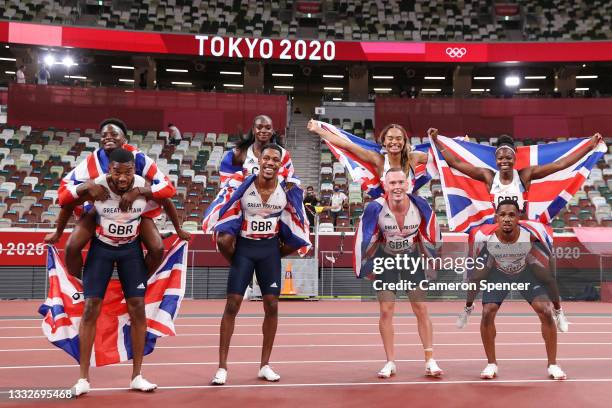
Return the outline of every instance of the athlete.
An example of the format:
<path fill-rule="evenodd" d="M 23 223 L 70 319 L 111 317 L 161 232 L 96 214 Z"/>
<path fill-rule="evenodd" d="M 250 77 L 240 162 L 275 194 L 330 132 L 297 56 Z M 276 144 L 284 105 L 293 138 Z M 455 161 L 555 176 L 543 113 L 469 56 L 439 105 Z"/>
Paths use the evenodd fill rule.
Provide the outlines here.
<path fill-rule="evenodd" d="M 122 148 L 132 152 L 134 156 L 135 174 L 149 180 L 151 184 L 137 189 L 133 189 L 122 194 L 120 205 L 121 210 L 127 210 L 138 197 L 143 196 L 148 199 L 161 199 L 174 197 L 176 190 L 170 180 L 160 171 L 154 161 L 134 147 L 127 144 L 127 128 L 121 120 L 115 119 L 107 119 L 100 123 L 101 138 L 100 142 L 101 148 L 97 149 L 81 162 L 63 178 L 58 193 L 59 204 L 63 206 L 71 203 L 78 199 L 76 190 L 80 184 L 96 179 L 100 175 L 108 173 L 109 156 L 112 151 L 118 148 Z M 65 251 L 65 259 L 67 270 L 71 275 L 80 277 L 83 265 L 82 250 L 95 234 L 95 218 L 94 214 L 83 213 L 66 244 Z M 164 250 L 162 239 L 153 220 L 148 217 L 143 217 L 140 226 L 140 238 L 147 250 L 145 261 L 150 274 L 154 273 L 162 261 Z M 95 184 L 91 187 L 90 196 L 95 200 L 102 200 L 108 197 L 108 193 L 100 186 Z"/>
<path fill-rule="evenodd" d="M 414 181 L 415 167 L 420 164 L 426 164 L 428 156 L 424 152 L 414 151 L 409 143 L 409 139 L 406 131 L 401 125 L 395 124 L 389 124 L 381 131 L 376 142 L 385 148 L 385 154 L 365 149 L 355 143 L 348 141 L 326 129 L 321 126 L 320 122 L 314 120 L 310 120 L 307 126 L 308 130 L 318 135 L 323 139 L 340 148 L 346 149 L 363 162 L 373 166 L 381 182 L 384 181 L 384 176 L 390 168 L 401 168 L 408 178 L 409 189 L 408 192 L 411 193 L 414 186 Z"/>
<path fill-rule="evenodd" d="M 219 242 L 227 242 L 227 237 L 234 238 L 235 245 L 219 245 L 220 252 L 231 264 L 228 280 L 226 304 L 220 328 L 219 367 L 211 383 L 217 385 L 225 384 L 227 377 L 227 358 L 236 318 L 242 302 L 245 291 L 251 281 L 254 271 L 261 290 L 265 315 L 262 327 L 263 333 L 263 343 L 260 368 L 258 377 L 268 381 L 278 381 L 281 377 L 268 365 L 278 324 L 278 301 L 281 285 L 281 257 L 288 255 L 303 246 L 309 246 L 308 237 L 308 224 L 302 202 L 302 190 L 297 186 L 287 184 L 279 175 L 283 151 L 278 145 L 269 144 L 262 147 L 258 163 L 259 171 L 247 178 L 234 193 L 231 201 L 220 211 L 220 222 L 215 227 Z M 291 213 L 290 219 L 301 219 L 302 240 L 284 239 L 283 232 L 292 227 L 284 223 L 284 214 L 288 209 Z M 233 214 L 237 211 L 241 211 L 240 217 L 224 224 L 225 214 Z"/>
<path fill-rule="evenodd" d="M 498 145 L 495 154 L 498 171 L 494 171 L 484 168 L 477 167 L 468 162 L 460 160 L 442 146 L 438 139 L 438 130 L 430 127 L 428 134 L 450 167 L 454 168 L 474 179 L 485 183 L 490 194 L 494 206 L 498 205 L 500 201 L 509 198 L 516 201 L 522 214 L 526 215 L 526 195 L 532 180 L 541 179 L 575 164 L 584 156 L 576 153 L 565 157 L 555 162 L 544 165 L 527 167 L 520 170 L 515 169 L 516 152 L 513 139 L 508 136 L 501 136 L 498 141 Z M 560 331 L 565 332 L 569 331 L 569 325 L 566 317 L 561 307 L 558 288 L 555 280 L 549 270 L 538 270 L 538 279 L 544 283 L 552 300 L 555 310 L 555 320 Z M 468 292 L 468 296 L 464 310 L 457 319 L 457 327 L 464 328 L 474 308 L 473 304 L 477 291 Z M 591 147 L 595 148 L 601 139 L 601 135 L 597 133 L 591 138 Z M 473 278 L 474 283 L 485 277 L 476 274 Z M 539 275 L 543 272 L 547 275 Z"/>
<path fill-rule="evenodd" d="M 280 145 L 280 138 L 274 130 L 272 119 L 266 115 L 257 115 L 254 120 L 252 127 L 246 137 L 239 141 L 236 147 L 226 153 L 220 165 L 219 171 L 221 178 L 221 187 L 215 199 L 205 212 L 203 219 L 202 228 L 206 233 L 212 233 L 218 220 L 220 210 L 235 190 L 239 187 L 246 177 L 259 173 L 259 160 L 263 146 L 270 143 L 278 145 L 281 149 L 282 153 L 279 175 L 284 179 L 294 183 L 300 183 L 294 176 L 294 168 L 289 152 Z M 219 247 L 235 247 L 235 237 L 227 235 L 225 240 L 219 241 Z M 221 253 L 228 250 L 220 248 Z"/>
<path fill-rule="evenodd" d="M 82 194 L 85 190 L 89 196 L 93 198 L 92 192 L 102 191 L 102 197 L 110 197 L 110 193 L 105 185 L 97 183 L 97 179 L 80 184 L 76 191 L 80 198 L 62 207 L 58 216 L 56 223 L 56 230 L 48 234 L 44 237 L 44 242 L 48 244 L 55 244 L 60 240 L 67 223 L 77 206 L 76 203 L 86 203 L 79 194 Z M 160 199 L 152 198 L 151 201 L 161 205 L 171 221 L 179 238 L 188 241 L 192 238 L 190 233 L 182 229 L 177 211 L 172 200 L 168 198 Z M 151 209 L 143 214 L 144 219 L 152 219 L 160 213 L 159 206 L 151 205 Z M 144 186 L 134 186 L 133 190 L 150 188 L 149 182 L 145 180 Z M 97 216 L 95 206 L 88 211 L 88 216 L 93 217 Z M 148 270 L 148 276 L 152 275 L 155 271 Z"/>
<path fill-rule="evenodd" d="M 291 157 L 288 151 L 282 148 L 279 137 L 274 129 L 272 119 L 266 115 L 259 115 L 254 118 L 253 125 L 246 137 L 238 142 L 233 152 L 232 165 L 237 166 L 241 166 L 245 177 L 258 172 L 259 168 L 259 158 L 261 154 L 263 146 L 273 143 L 281 147 L 282 155 L 280 172 L 281 176 L 287 177 L 288 173 L 287 163 L 291 163 Z M 291 174 L 293 171 L 292 163 L 290 164 Z"/>
<path fill-rule="evenodd" d="M 546 244 L 537 238 L 533 226 L 539 224 L 530 220 L 519 225 L 520 209 L 517 200 L 507 198 L 499 201 L 496 210 L 495 225 L 484 225 L 474 232 L 476 251 L 485 261 L 484 268 L 489 269 L 487 284 L 523 284 L 522 288 L 517 286 L 525 300 L 529 302 L 541 321 L 541 329 L 546 349 L 548 361 L 548 375 L 555 380 L 566 380 L 566 375 L 556 362 L 557 344 L 557 332 L 551 303 L 547 295 L 547 290 L 532 272 L 537 269 L 545 269 L 549 267 L 548 258 L 550 251 Z M 507 287 L 500 289 L 491 289 L 483 293 L 483 311 L 480 330 L 488 364 L 481 373 L 482 379 L 491 379 L 498 375 L 498 369 L 495 350 L 495 338 L 496 334 L 495 317 L 501 305 L 511 289 Z"/>
<path fill-rule="evenodd" d="M 386 265 L 389 257 L 395 260 L 396 256 L 407 255 L 411 258 L 418 258 L 421 253 L 428 254 L 424 246 L 424 240 L 420 230 L 426 230 L 431 222 L 435 223 L 435 219 L 425 220 L 434 214 L 424 199 L 407 194 L 410 188 L 408 179 L 403 169 L 398 167 L 387 171 L 384 182 L 386 195 L 368 204 L 360 221 L 360 236 L 366 241 L 355 245 L 366 245 L 370 242 L 380 243 L 377 249 L 373 246 L 367 249 L 366 253 L 375 253 L 373 262 L 382 265 Z M 424 349 L 425 363 L 425 372 L 427 376 L 439 377 L 444 373 L 433 358 L 433 329 L 425 301 L 425 293 L 420 287 L 421 282 L 426 281 L 422 265 L 413 270 L 400 269 L 396 266 L 390 269 L 385 269 L 382 274 L 374 275 L 374 286 L 380 306 L 379 328 L 388 362 L 378 373 L 379 378 L 388 378 L 396 373 L 397 369 L 395 364 L 393 319 L 395 307 L 395 290 L 390 285 L 410 283 L 415 286 L 406 291 L 413 311 L 417 319 L 418 332 Z"/>
<path fill-rule="evenodd" d="M 132 201 L 129 209 L 121 209 L 121 199 L 128 191 L 138 191 L 145 188 L 146 180 L 135 174 L 135 159 L 132 152 L 122 149 L 115 149 L 109 155 L 108 174 L 102 174 L 92 182 L 81 183 L 75 191 L 78 198 L 67 206 L 73 208 L 87 201 L 92 202 L 95 208 L 96 230 L 88 252 L 83 275 L 83 282 L 85 305 L 79 328 L 80 368 L 80 377 L 74 387 L 76 397 L 90 391 L 89 375 L 90 359 L 96 331 L 96 323 L 102 307 L 103 299 L 115 265 L 117 269 L 126 301 L 130 319 L 133 360 L 133 365 L 130 388 L 141 391 L 153 391 L 157 386 L 144 379 L 141 372 L 146 332 L 146 323 L 144 299 L 148 275 L 139 236 L 141 221 L 144 215 L 156 208 L 157 204 L 147 200 L 143 194 Z M 100 188 L 106 189 L 108 198 L 96 199 L 92 193 Z M 71 212 L 66 212 L 58 221 L 58 230 L 62 231 Z"/>

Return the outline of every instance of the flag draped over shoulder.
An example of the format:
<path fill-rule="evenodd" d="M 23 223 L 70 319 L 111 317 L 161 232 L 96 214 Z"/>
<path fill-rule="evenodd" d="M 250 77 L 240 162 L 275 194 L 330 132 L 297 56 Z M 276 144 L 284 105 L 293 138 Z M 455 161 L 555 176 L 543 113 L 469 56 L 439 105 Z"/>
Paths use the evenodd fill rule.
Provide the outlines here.
<path fill-rule="evenodd" d="M 102 174 L 108 173 L 108 168 L 110 161 L 109 156 L 104 149 L 99 148 L 90 154 L 73 169 L 62 178 L 58 192 L 59 205 L 65 205 L 77 199 L 78 195 L 76 191 L 78 186 L 84 182 L 95 179 Z M 125 144 L 121 147 L 131 152 L 134 154 L 135 169 L 135 174 L 141 176 L 151 182 L 151 190 L 154 198 L 160 199 L 173 197 L 176 193 L 176 188 L 168 178 L 158 167 L 154 160 L 138 150 L 133 146 Z"/>
<path fill-rule="evenodd" d="M 376 246 L 381 243 L 383 238 L 378 223 L 378 217 L 383 208 L 384 202 L 384 198 L 380 197 L 368 203 L 359 221 L 359 225 L 355 235 L 354 247 L 353 264 L 355 272 L 357 278 L 364 278 L 372 273 L 372 258 L 376 250 Z M 412 204 L 416 206 L 421 215 L 421 222 L 419 226 L 418 241 L 425 257 L 435 257 L 437 245 L 441 242 L 441 233 L 437 221 L 435 213 L 426 200 L 420 197 L 408 194 Z"/>
<path fill-rule="evenodd" d="M 42 327 L 43 332 L 50 342 L 65 351 L 78 361 L 80 357 L 78 330 L 85 303 L 81 281 L 68 274 L 54 246 L 48 246 L 47 269 L 49 279 L 49 289 L 47 298 L 38 311 L 43 316 Z M 175 335 L 174 319 L 177 315 L 185 292 L 186 280 L 187 242 L 181 241 L 169 250 L 158 270 L 149 278 L 145 295 L 145 309 L 147 325 L 145 356 L 153 351 L 158 337 Z M 102 366 L 126 361 L 132 358 L 132 345 L 130 331 L 130 321 L 120 282 L 112 279 L 108 286 L 103 302 L 102 310 L 98 319 L 91 361 L 91 366 Z"/>
<path fill-rule="evenodd" d="M 285 191 L 287 200 L 287 205 L 281 212 L 279 223 L 279 238 L 288 246 L 298 249 L 299 255 L 305 255 L 311 247 L 310 239 L 309 224 L 303 204 L 303 191 L 299 185 L 288 185 L 288 182 L 279 177 L 279 181 Z M 228 233 L 235 236 L 239 234 L 242 227 L 243 217 L 240 200 L 249 186 L 253 183 L 257 176 L 251 175 L 245 179 L 243 183 L 233 192 L 226 203 L 220 208 L 218 221 L 213 227 L 214 233 Z"/>
<path fill-rule="evenodd" d="M 219 211 L 229 200 L 232 194 L 243 182 L 248 175 L 245 171 L 242 165 L 234 165 L 235 150 L 231 149 L 225 154 L 220 164 L 219 170 L 220 180 L 220 190 L 215 198 L 206 210 L 204 214 L 202 226 L 203 231 L 207 233 L 212 233 L 215 226 L 219 219 Z M 283 148 L 283 153 L 281 159 L 281 166 L 278 173 L 281 178 L 295 184 L 300 184 L 300 180 L 293 175 L 295 171 L 291 157 L 287 150 Z"/>
<path fill-rule="evenodd" d="M 493 223 L 494 206 L 489 192 L 485 184 L 469 177 L 457 170 L 450 167 L 432 142 L 440 176 L 446 207 L 449 227 L 452 231 L 463 232 L 480 225 Z M 528 208 L 528 218 L 548 224 L 567 204 L 589 176 L 591 170 L 607 150 L 605 143 L 601 141 L 596 149 L 592 149 L 574 165 L 541 179 L 532 180 L 527 194 Z M 516 148 L 516 170 L 531 166 L 543 165 L 557 161 L 563 157 L 573 154 L 584 154 L 589 147 L 590 138 L 581 138 L 567 141 L 529 146 L 520 146 Z M 497 171 L 495 156 L 495 147 L 439 136 L 438 141 L 456 157 L 475 166 Z"/>
<path fill-rule="evenodd" d="M 533 247 L 529 255 L 528 262 L 546 268 L 548 267 L 553 248 L 553 240 L 552 231 L 550 227 L 539 222 L 527 220 L 521 220 L 519 223 L 519 228 L 526 230 L 530 233 L 532 237 Z M 500 224 L 485 224 L 471 229 L 468 239 L 469 256 L 474 259 L 480 255 L 485 248 L 488 241 L 498 228 Z M 472 271 L 466 270 L 464 277 L 467 282 L 472 272 Z"/>
<path fill-rule="evenodd" d="M 384 191 L 380 181 L 381 176 L 378 172 L 374 165 L 365 162 L 349 151 L 324 140 L 330 149 L 332 153 L 345 167 L 348 171 L 353 181 L 361 184 L 362 190 L 367 192 L 371 197 L 376 198 L 382 195 Z M 415 179 L 412 192 L 415 192 L 437 174 L 437 169 L 433 160 L 433 153 L 429 143 L 414 146 L 414 149 L 428 154 L 428 163 L 425 165 L 420 165 L 415 168 Z M 318 121 L 320 127 L 366 150 L 382 154 L 384 148 L 374 142 L 362 138 L 327 123 Z"/>

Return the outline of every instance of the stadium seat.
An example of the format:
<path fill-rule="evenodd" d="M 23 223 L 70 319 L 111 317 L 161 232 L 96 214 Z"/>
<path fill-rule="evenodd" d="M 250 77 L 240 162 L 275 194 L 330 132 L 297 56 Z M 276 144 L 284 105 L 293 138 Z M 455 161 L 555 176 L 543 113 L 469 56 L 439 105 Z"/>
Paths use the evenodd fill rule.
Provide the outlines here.
<path fill-rule="evenodd" d="M 321 192 L 325 191 L 329 191 L 329 192 L 333 191 L 333 184 L 331 183 L 322 183 L 320 189 Z"/>
<path fill-rule="evenodd" d="M 193 232 L 194 231 L 198 231 L 199 227 L 199 225 L 197 222 L 193 221 L 185 221 L 184 223 L 183 221 L 182 227 L 184 230 Z"/>
<path fill-rule="evenodd" d="M 8 191 L 9 195 L 15 190 L 16 186 L 17 185 L 13 182 L 2 182 L 4 183 L 0 184 L 0 190 L 3 190 Z"/>
<path fill-rule="evenodd" d="M 320 223 L 319 226 L 319 232 L 325 233 L 328 232 L 334 232 L 334 225 L 331 223 Z"/>

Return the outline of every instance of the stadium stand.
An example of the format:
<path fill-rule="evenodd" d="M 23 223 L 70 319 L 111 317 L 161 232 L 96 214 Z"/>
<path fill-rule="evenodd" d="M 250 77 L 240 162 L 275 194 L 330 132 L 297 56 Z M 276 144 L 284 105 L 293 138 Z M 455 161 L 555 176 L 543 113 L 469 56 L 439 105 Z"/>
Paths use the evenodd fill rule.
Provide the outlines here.
<path fill-rule="evenodd" d="M 100 135 L 93 129 L 77 130 L 35 129 L 25 125 L 17 128 L 5 127 L 0 129 L 0 225 L 18 227 L 50 226 L 58 216 L 57 191 L 61 177 L 98 146 Z M 238 138 L 225 133 L 201 132 L 185 132 L 179 145 L 167 144 L 167 132 L 150 131 L 130 132 L 129 142 L 154 159 L 161 168 L 177 186 L 177 196 L 174 201 L 186 229 L 199 229 L 203 213 L 218 192 L 220 178 L 218 171 L 222 155 Z M 568 206 L 553 222 L 552 226 L 557 231 L 576 226 L 612 226 L 612 146 L 610 150 L 591 173 L 590 177 Z M 320 158 L 320 175 L 307 180 L 308 184 L 318 185 L 322 205 L 329 205 L 333 188 L 337 187 L 349 197 L 348 204 L 339 215 L 335 231 L 351 231 L 369 199 L 332 154 L 326 144 L 317 142 L 314 148 Z M 374 139 L 374 124 L 368 119 L 362 121 L 345 118 L 320 118 L 356 135 L 370 140 Z M 439 180 L 433 181 L 419 190 L 419 194 L 428 200 L 436 212 L 442 226 L 447 226 L 446 210 Z M 320 216 L 320 228 L 334 231 L 331 216 L 325 212 Z M 171 227 L 163 214 L 156 222 L 160 228 Z M 545 142 L 537 139 L 527 139 L 515 143 L 529 145 Z M 418 144 L 424 141 L 418 136 L 411 136 L 411 144 Z M 496 137 L 478 140 L 484 144 L 494 144 Z M 287 146 L 294 151 L 301 151 L 299 145 Z"/>
<path fill-rule="evenodd" d="M 3 128 L 0 135 L 0 224 L 5 226 L 22 227 L 50 226 L 58 216 L 57 193 L 61 177 L 98 146 L 100 135 L 93 128 L 84 131 L 32 130 L 28 125 L 17 129 Z M 167 144 L 164 136 L 155 131 L 130 133 L 130 143 L 156 160 L 160 167 L 178 187 L 175 205 L 187 228 L 199 228 L 204 211 L 216 195 L 219 185 L 218 169 L 223 152 L 235 140 L 228 135 L 200 132 L 193 134 L 186 131 L 179 146 Z M 166 219 L 164 215 L 156 221 L 160 228 L 166 227 Z"/>
<path fill-rule="evenodd" d="M 345 0 L 321 2 L 320 9 L 309 20 L 319 24 L 314 29 L 305 23 L 300 24 L 300 2 L 291 0 L 255 1 L 244 2 L 232 0 L 154 0 L 116 1 L 97 6 L 78 0 L 51 1 L 47 0 L 29 0 L 19 2 L 0 0 L 0 16 L 5 19 L 14 20 L 140 30 L 280 38 L 308 38 L 354 40 L 475 41 L 527 40 L 534 41 L 591 40 L 612 38 L 612 32 L 609 28 L 612 11 L 611 3 L 603 0 L 585 1 L 547 0 L 520 2 L 520 26 L 511 39 L 505 26 L 495 18 L 494 1 L 466 0 L 454 2 L 435 0 L 426 2 L 416 1 Z"/>
<path fill-rule="evenodd" d="M 0 14 L 3 19 L 25 21 L 31 21 L 54 24 L 74 24 L 77 20 L 80 14 L 78 5 L 78 1 L 55 1 L 43 0 L 13 1 L 2 0 L 0 3 Z"/>
<path fill-rule="evenodd" d="M 582 0 L 576 1 L 551 0 L 547 1 L 539 1 L 531 0 L 523 3 L 525 19 L 525 39 L 532 41 L 603 40 L 612 38 L 612 32 L 609 27 L 612 19 L 612 3 L 603 0 L 589 1 Z"/>
<path fill-rule="evenodd" d="M 386 2 L 370 0 L 366 1 L 349 0 L 347 1 L 333 1 L 333 8 L 336 15 L 336 23 L 320 24 L 318 34 L 320 39 L 328 38 L 362 40 L 430 40 L 434 41 L 455 40 L 477 41 L 484 40 L 492 41 L 505 39 L 503 26 L 495 26 L 491 12 L 491 3 L 473 0 L 455 2 L 433 1 L 428 2 L 396 1 Z"/>

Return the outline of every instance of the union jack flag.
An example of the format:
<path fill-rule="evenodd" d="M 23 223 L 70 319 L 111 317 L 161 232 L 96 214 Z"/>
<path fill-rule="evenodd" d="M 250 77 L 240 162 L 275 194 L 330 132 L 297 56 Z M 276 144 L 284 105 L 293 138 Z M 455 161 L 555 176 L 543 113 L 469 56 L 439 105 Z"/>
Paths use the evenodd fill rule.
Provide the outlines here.
<path fill-rule="evenodd" d="M 62 178 L 58 192 L 59 205 L 66 205 L 78 198 L 76 191 L 78 185 L 84 182 L 95 179 L 100 175 L 108 173 L 109 157 L 104 149 L 97 149 L 90 154 L 73 169 Z M 135 160 L 135 174 L 143 177 L 151 182 L 151 188 L 154 198 L 172 198 L 176 193 L 176 188 L 168 178 L 159 169 L 155 161 L 143 153 L 139 151 L 133 146 L 125 144 L 121 148 L 133 152 Z"/>
<path fill-rule="evenodd" d="M 47 269 L 49 277 L 49 289 L 47 298 L 38 311 L 43 316 L 42 330 L 51 343 L 67 352 L 78 362 L 80 358 L 79 347 L 79 326 L 84 307 L 83 287 L 80 280 L 68 274 L 54 246 L 48 246 Z M 174 319 L 177 315 L 185 292 L 186 280 L 187 242 L 181 241 L 173 246 L 168 252 L 159 268 L 148 280 L 145 298 L 145 310 L 147 321 L 146 341 L 144 355 L 153 351 L 158 337 L 175 335 Z M 102 366 L 126 361 L 132 358 L 132 345 L 130 331 L 130 321 L 120 282 L 112 278 L 108 286 L 103 302 L 102 310 L 96 325 L 96 335 L 91 360 L 91 366 Z"/>
<path fill-rule="evenodd" d="M 528 256 L 527 263 L 539 265 L 539 267 L 548 268 L 549 264 L 549 260 L 552 254 L 553 246 L 553 241 L 552 230 L 547 226 L 537 221 L 521 220 L 519 223 L 519 228 L 527 231 L 531 234 L 533 246 L 531 251 Z M 470 231 L 468 239 L 468 245 L 470 257 L 475 258 L 479 256 L 485 248 L 489 240 L 499 227 L 499 224 L 484 224 L 474 228 Z M 466 282 L 472 271 L 467 271 L 464 275 Z"/>
<path fill-rule="evenodd" d="M 213 201 L 206 210 L 204 214 L 202 226 L 203 231 L 207 233 L 212 233 L 215 226 L 219 220 L 219 212 L 230 199 L 233 193 L 243 182 L 249 175 L 242 166 L 233 164 L 235 154 L 234 150 L 230 150 L 224 156 L 219 166 L 220 184 L 221 188 Z M 294 167 L 289 153 L 286 149 L 282 149 L 281 165 L 278 175 L 289 182 L 300 185 L 300 180 L 294 176 Z"/>
<path fill-rule="evenodd" d="M 495 211 L 490 194 L 485 184 L 469 177 L 457 170 L 449 167 L 447 162 L 433 145 L 448 216 L 449 227 L 452 231 L 464 232 L 482 224 L 492 224 Z M 541 179 L 533 180 L 526 195 L 528 203 L 528 219 L 548 224 L 567 204 L 589 176 L 591 170 L 607 150 L 605 143 L 601 141 L 598 146 L 587 153 L 574 165 Z M 581 138 L 567 141 L 537 145 L 517 147 L 515 169 L 519 170 L 529 166 L 542 165 L 554 162 L 563 157 L 574 154 L 584 154 L 589 147 L 590 138 Z M 495 147 L 473 143 L 462 140 L 439 136 L 440 143 L 458 158 L 475 166 L 497 171 L 495 156 Z"/>
<path fill-rule="evenodd" d="M 354 246 L 353 264 L 355 272 L 357 278 L 364 278 L 372 273 L 372 258 L 376 251 L 377 245 L 383 241 L 382 233 L 378 224 L 378 217 L 383 208 L 385 197 L 380 197 L 368 203 L 359 221 L 358 228 L 355 235 Z M 441 233 L 437 221 L 435 212 L 431 208 L 428 202 L 423 198 L 410 194 L 408 195 L 412 204 L 416 206 L 421 216 L 421 221 L 418 232 L 418 241 L 425 257 L 432 258 L 436 256 L 436 250 L 441 241 Z"/>
<path fill-rule="evenodd" d="M 286 181 L 279 176 L 279 181 L 286 194 L 287 203 L 286 207 L 282 210 L 279 221 L 279 237 L 286 245 L 298 249 L 299 255 L 305 255 L 311 247 L 310 239 L 309 224 L 303 204 L 303 191 L 299 185 L 288 186 Z M 243 183 L 232 193 L 228 201 L 223 205 L 219 211 L 219 218 L 213 229 L 215 233 L 228 233 L 235 236 L 239 234 L 242 228 L 243 220 L 243 215 L 240 202 L 243 195 L 256 178 L 256 175 L 251 175 L 245 179 Z"/>
<path fill-rule="evenodd" d="M 361 184 L 362 190 L 367 192 L 372 198 L 380 197 L 384 191 L 379 179 L 384 175 L 379 175 L 377 170 L 372 164 L 364 162 L 358 157 L 346 149 L 337 146 L 325 140 L 332 153 L 345 167 L 348 171 L 353 181 Z M 413 146 L 414 150 L 429 154 L 427 164 L 418 166 L 414 170 L 414 183 L 412 191 L 415 192 L 437 175 L 437 169 L 433 159 L 433 153 L 429 143 Z M 324 122 L 316 121 L 321 128 L 330 132 L 367 150 L 382 154 L 384 152 L 383 147 L 374 142 L 354 135 L 344 130 Z"/>

